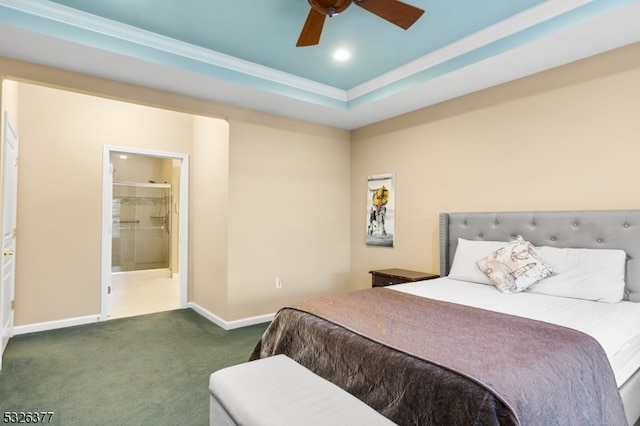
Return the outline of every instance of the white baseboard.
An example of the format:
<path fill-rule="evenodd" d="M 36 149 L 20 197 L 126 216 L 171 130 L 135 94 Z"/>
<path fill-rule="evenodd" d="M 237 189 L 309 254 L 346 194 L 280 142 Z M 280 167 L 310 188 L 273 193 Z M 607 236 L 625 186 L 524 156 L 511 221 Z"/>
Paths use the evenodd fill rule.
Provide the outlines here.
<path fill-rule="evenodd" d="M 230 330 L 248 326 L 272 321 L 275 315 L 275 313 L 241 319 L 240 320 L 226 321 L 195 303 L 189 302 L 187 306 L 195 311 L 207 319 L 225 330 Z"/>
<path fill-rule="evenodd" d="M 51 330 L 93 323 L 100 321 L 100 315 L 93 315 L 89 316 L 81 317 L 52 321 L 19 326 L 14 326 L 13 331 L 13 335 L 18 335 Z"/>
<path fill-rule="evenodd" d="M 95 323 L 100 321 L 100 315 L 87 316 L 39 323 L 13 327 L 13 336 L 37 332 Z M 226 321 L 191 301 L 186 305 L 207 319 L 225 330 L 229 330 L 272 321 L 276 313 L 269 314 L 231 321 Z"/>

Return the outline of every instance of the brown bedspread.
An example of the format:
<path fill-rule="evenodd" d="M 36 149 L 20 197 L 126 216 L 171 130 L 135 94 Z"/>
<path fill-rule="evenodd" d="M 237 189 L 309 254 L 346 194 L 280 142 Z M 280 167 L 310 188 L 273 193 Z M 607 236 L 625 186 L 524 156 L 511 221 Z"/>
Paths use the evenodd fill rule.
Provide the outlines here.
<path fill-rule="evenodd" d="M 311 370 L 353 394 L 396 423 L 403 425 L 451 424 L 594 425 L 626 425 L 622 402 L 608 360 L 600 345 L 591 337 L 581 332 L 542 322 L 414 296 L 383 288 L 376 288 L 342 295 L 311 299 L 279 312 L 252 354 L 253 359 L 284 353 Z"/>

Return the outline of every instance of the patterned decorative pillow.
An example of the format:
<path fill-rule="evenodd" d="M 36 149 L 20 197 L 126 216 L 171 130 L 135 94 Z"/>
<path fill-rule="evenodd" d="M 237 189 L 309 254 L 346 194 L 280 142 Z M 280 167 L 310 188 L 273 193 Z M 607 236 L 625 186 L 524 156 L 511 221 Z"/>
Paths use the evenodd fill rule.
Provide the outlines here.
<path fill-rule="evenodd" d="M 508 244 L 476 262 L 481 271 L 485 273 L 498 290 L 504 293 L 514 293 L 522 291 L 531 285 L 549 276 L 553 273 L 553 268 L 546 263 L 530 242 L 525 240 L 519 235 Z"/>

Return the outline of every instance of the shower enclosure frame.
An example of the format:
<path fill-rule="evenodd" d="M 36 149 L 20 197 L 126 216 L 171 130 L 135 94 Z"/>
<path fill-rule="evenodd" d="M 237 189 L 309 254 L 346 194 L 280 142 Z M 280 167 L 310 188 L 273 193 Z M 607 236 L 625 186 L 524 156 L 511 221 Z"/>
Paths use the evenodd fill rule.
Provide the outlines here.
<path fill-rule="evenodd" d="M 180 308 L 187 308 L 188 280 L 188 238 L 189 232 L 188 228 L 189 206 L 189 154 L 138 149 L 111 145 L 104 145 L 103 150 L 103 182 L 102 205 L 102 249 L 101 272 L 101 308 L 100 321 L 107 320 L 110 312 L 109 297 L 111 288 L 112 244 L 112 215 L 113 173 L 110 156 L 114 153 L 133 154 L 177 160 L 181 162 L 179 186 L 180 195 L 178 207 L 179 214 L 178 219 L 179 238 L 178 249 L 178 256 L 180 288 Z"/>
<path fill-rule="evenodd" d="M 148 192 L 142 198 L 155 200 L 160 199 L 159 208 L 155 204 L 150 207 L 152 210 L 159 209 L 157 215 L 148 215 L 148 222 L 161 222 L 160 224 L 154 223 L 147 223 L 139 218 L 138 208 L 148 210 L 149 206 L 144 203 L 134 203 L 135 219 L 123 220 L 120 215 L 116 220 L 112 210 L 112 274 L 117 273 L 125 274 L 131 272 L 164 269 L 171 270 L 171 245 L 172 225 L 171 221 L 172 199 L 172 188 L 170 184 L 113 181 L 113 187 L 125 188 L 129 190 L 136 189 L 145 190 L 168 190 L 166 193 L 162 191 L 162 197 L 154 197 Z M 162 260 L 141 262 L 137 259 L 140 253 L 139 242 L 143 242 L 145 238 L 140 236 L 137 231 L 148 234 L 157 230 L 162 232 L 160 255 Z M 130 253 L 133 259 L 129 258 L 129 262 L 124 262 L 126 266 L 121 271 L 115 272 L 113 266 L 115 249 L 114 242 L 117 227 L 118 234 L 131 235 L 133 230 L 133 238 L 126 238 L 122 235 L 117 239 L 123 238 L 133 243 L 133 249 Z M 146 263 L 151 262 L 153 266 L 140 267 Z M 157 232 L 151 238 L 157 240 Z M 129 208 L 127 217 L 132 214 Z M 131 265 L 138 268 L 130 269 Z M 129 192 L 125 198 L 130 198 Z M 137 191 L 134 198 L 138 197 Z M 114 198 L 111 200 L 113 206 Z M 119 196 L 112 193 L 112 196 Z M 119 210 L 125 208 L 121 206 Z M 152 246 L 157 247 L 157 243 Z M 157 250 L 153 252 L 157 255 Z"/>

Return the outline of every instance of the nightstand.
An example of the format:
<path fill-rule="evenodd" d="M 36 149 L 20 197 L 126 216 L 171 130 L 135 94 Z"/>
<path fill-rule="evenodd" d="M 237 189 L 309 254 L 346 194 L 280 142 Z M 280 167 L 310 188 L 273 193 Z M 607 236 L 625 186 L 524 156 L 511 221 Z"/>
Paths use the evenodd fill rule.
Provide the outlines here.
<path fill-rule="evenodd" d="M 427 273 L 395 268 L 390 269 L 374 270 L 368 271 L 372 276 L 372 287 L 379 287 L 410 282 L 439 278 L 439 275 L 435 274 Z"/>

